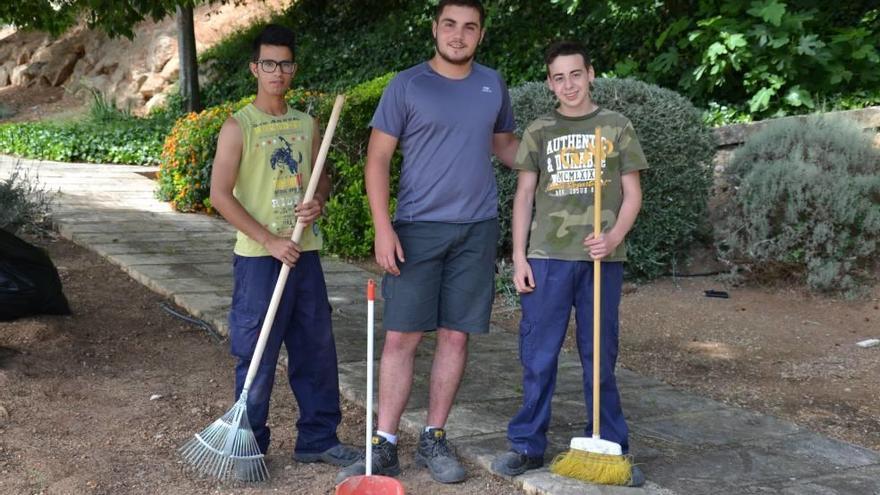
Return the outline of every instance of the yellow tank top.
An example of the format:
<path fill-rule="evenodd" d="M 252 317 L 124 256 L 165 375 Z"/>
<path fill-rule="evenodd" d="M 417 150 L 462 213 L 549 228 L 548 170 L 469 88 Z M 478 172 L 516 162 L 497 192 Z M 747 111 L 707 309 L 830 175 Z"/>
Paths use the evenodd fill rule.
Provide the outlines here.
<path fill-rule="evenodd" d="M 249 214 L 274 234 L 290 238 L 296 222 L 293 206 L 302 201 L 311 174 L 312 142 L 314 135 L 314 119 L 307 114 L 290 108 L 284 116 L 274 116 L 263 112 L 251 103 L 232 115 L 242 129 L 243 145 L 238 176 L 233 193 Z M 265 256 L 270 254 L 261 244 L 238 231 L 234 252 L 242 256 Z M 318 225 L 314 224 L 305 230 L 299 244 L 303 251 L 319 250 L 323 244 Z"/>

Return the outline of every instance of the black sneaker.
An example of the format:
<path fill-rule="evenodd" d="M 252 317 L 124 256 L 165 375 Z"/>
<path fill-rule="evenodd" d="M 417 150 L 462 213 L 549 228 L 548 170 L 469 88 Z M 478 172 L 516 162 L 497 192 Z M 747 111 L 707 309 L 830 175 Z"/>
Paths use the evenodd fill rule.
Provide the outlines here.
<path fill-rule="evenodd" d="M 421 433 L 415 459 L 416 465 L 429 468 L 433 480 L 443 483 L 457 483 L 465 480 L 465 471 L 451 450 L 447 441 L 445 429 L 440 428 L 433 428 Z"/>
<path fill-rule="evenodd" d="M 645 476 L 641 469 L 637 466 L 633 466 L 631 473 L 631 478 L 626 486 L 631 487 L 640 487 L 644 485 L 646 480 Z"/>
<path fill-rule="evenodd" d="M 371 454 L 372 474 L 377 475 L 392 476 L 397 476 L 401 473 L 397 451 L 397 445 L 390 443 L 385 438 L 378 435 L 373 435 L 372 439 Z M 366 474 L 366 465 L 365 458 L 361 457 L 360 459 L 341 470 L 336 477 L 337 484 L 352 476 L 362 475 Z"/>
<path fill-rule="evenodd" d="M 536 469 L 543 466 L 543 457 L 531 457 L 513 450 L 511 450 L 493 459 L 491 467 L 492 471 L 499 474 L 509 476 L 516 476 L 522 474 L 528 470 Z"/>
<path fill-rule="evenodd" d="M 304 453 L 294 452 L 293 459 L 299 462 L 308 463 L 321 462 L 343 467 L 348 466 L 363 458 L 362 452 L 354 447 L 340 443 L 322 452 L 316 453 Z"/>

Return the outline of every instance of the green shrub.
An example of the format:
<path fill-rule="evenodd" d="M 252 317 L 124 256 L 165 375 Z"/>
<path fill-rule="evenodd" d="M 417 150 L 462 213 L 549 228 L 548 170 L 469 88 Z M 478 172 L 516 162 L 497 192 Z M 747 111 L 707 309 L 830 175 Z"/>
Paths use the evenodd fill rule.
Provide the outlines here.
<path fill-rule="evenodd" d="M 130 123 L 105 126 L 88 123 L 25 123 L 0 125 L 0 152 L 30 158 L 72 162 L 109 163 L 140 165 L 153 165 L 158 163 L 163 140 L 168 129 L 165 124 L 155 125 L 145 119 L 134 119 Z"/>
<path fill-rule="evenodd" d="M 169 201 L 176 210 L 185 212 L 200 211 L 212 212 L 210 201 L 210 181 L 213 159 L 216 152 L 216 140 L 223 123 L 236 111 L 253 101 L 254 96 L 249 96 L 234 102 L 227 102 L 204 110 L 198 113 L 187 114 L 177 120 L 164 142 L 159 165 L 157 197 L 164 201 Z M 311 113 L 311 109 L 317 107 L 317 99 L 321 97 L 316 93 L 304 91 L 289 91 L 285 98 L 292 107 Z"/>
<path fill-rule="evenodd" d="M 167 112 L 154 114 L 146 118 L 139 118 L 116 108 L 98 93 L 93 93 L 94 99 L 86 119 L 72 122 L 49 122 L 15 123 L 0 125 L 0 152 L 30 158 L 73 162 L 112 163 L 142 165 L 153 165 L 158 163 L 164 139 L 171 127 L 175 116 Z"/>
<path fill-rule="evenodd" d="M 699 230 L 704 225 L 711 178 L 711 162 L 715 149 L 714 137 L 708 127 L 703 124 L 699 113 L 687 99 L 674 92 L 631 79 L 611 79 L 599 78 L 594 81 L 593 98 L 602 106 L 621 113 L 632 121 L 651 169 L 642 172 L 643 205 L 635 226 L 627 237 L 628 261 L 627 274 L 639 278 L 654 278 L 666 272 L 672 264 L 683 259 Z M 544 83 L 532 82 L 511 89 L 511 99 L 517 121 L 517 134 L 533 120 L 553 108 L 555 99 Z M 502 222 L 502 252 L 509 255 L 510 243 L 509 221 L 512 214 L 512 196 L 515 191 L 515 178 L 507 171 L 498 169 L 499 187 L 499 218 Z"/>
<path fill-rule="evenodd" d="M 723 205 L 725 221 L 717 231 L 720 253 L 738 275 L 765 281 L 781 276 L 797 276 L 813 290 L 855 295 L 871 280 L 877 265 L 880 236 L 880 151 L 873 146 L 868 135 L 852 122 L 835 119 L 811 117 L 778 121 L 752 136 L 735 154 L 724 175 L 733 192 Z"/>
<path fill-rule="evenodd" d="M 216 139 L 222 125 L 233 113 L 254 99 L 252 97 L 236 102 L 224 103 L 204 110 L 198 113 L 190 113 L 178 119 L 164 142 L 157 179 L 158 183 L 157 196 L 161 200 L 170 202 L 172 207 L 178 211 L 189 212 L 203 210 L 210 213 L 212 209 L 210 203 L 210 185 L 211 169 L 216 148 Z"/>
<path fill-rule="evenodd" d="M 19 161 L 15 165 L 6 178 L 0 181 L 0 229 L 15 233 L 23 231 L 35 233 L 48 229 L 48 217 L 53 197 L 41 184 L 37 175 L 32 176 L 22 168 Z"/>

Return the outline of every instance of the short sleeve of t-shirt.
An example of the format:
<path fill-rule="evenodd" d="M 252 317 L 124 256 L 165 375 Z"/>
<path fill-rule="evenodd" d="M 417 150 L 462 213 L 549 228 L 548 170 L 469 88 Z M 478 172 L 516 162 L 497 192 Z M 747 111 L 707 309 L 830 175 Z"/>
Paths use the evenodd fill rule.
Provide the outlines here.
<path fill-rule="evenodd" d="M 633 126 L 628 120 L 621 133 L 618 143 L 619 148 L 621 151 L 621 174 L 624 174 L 648 168 L 647 161 Z"/>
<path fill-rule="evenodd" d="M 508 89 L 503 80 L 499 76 L 498 82 L 502 90 L 502 105 L 497 116 L 494 128 L 494 133 L 504 133 L 513 132 L 515 126 L 515 122 L 511 104 L 511 101 Z"/>
<path fill-rule="evenodd" d="M 394 137 L 400 138 L 406 123 L 405 100 L 405 83 L 399 75 L 394 77 L 385 89 L 371 121 L 370 126 Z"/>
<path fill-rule="evenodd" d="M 537 131 L 531 125 L 523 134 L 515 158 L 515 168 L 519 170 L 532 171 L 537 172 L 539 169 L 539 156 Z"/>

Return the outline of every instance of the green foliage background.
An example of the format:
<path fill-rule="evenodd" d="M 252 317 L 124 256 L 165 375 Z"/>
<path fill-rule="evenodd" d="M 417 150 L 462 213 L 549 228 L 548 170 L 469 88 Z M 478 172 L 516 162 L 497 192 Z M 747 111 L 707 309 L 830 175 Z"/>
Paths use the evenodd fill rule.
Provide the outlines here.
<path fill-rule="evenodd" d="M 553 39 L 576 38 L 588 44 L 598 73 L 619 78 L 632 77 L 680 92 L 707 111 L 706 117 L 713 125 L 822 110 L 854 108 L 880 103 L 880 71 L 875 69 L 880 61 L 880 8 L 875 1 L 823 2 L 816 0 L 674 0 L 647 2 L 640 0 L 609 0 L 604 2 L 487 0 L 487 33 L 478 53 L 478 61 L 499 70 L 510 86 L 544 78 L 543 50 Z M 393 70 L 398 71 L 432 56 L 431 22 L 435 2 L 411 2 L 400 0 L 361 0 L 341 2 L 301 0 L 274 20 L 298 32 L 300 69 L 296 83 L 308 88 L 333 91 L 349 88 Z M 250 53 L 248 43 L 260 26 L 254 26 L 210 49 L 202 57 L 220 77 L 205 89 L 209 104 L 245 96 L 253 89 L 243 68 Z"/>

